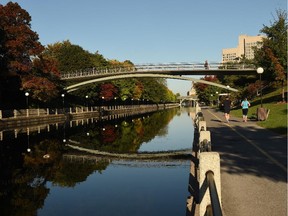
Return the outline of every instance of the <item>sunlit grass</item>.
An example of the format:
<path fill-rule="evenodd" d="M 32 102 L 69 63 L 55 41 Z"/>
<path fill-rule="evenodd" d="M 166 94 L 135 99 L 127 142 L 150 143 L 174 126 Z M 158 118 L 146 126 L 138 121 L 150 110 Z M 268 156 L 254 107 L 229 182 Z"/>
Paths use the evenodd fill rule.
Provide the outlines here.
<path fill-rule="evenodd" d="M 279 103 L 279 97 L 280 91 L 278 90 L 265 95 L 263 95 L 262 100 L 263 107 L 270 110 L 268 118 L 266 121 L 258 121 L 257 124 L 258 125 L 265 128 L 269 129 L 281 134 L 287 134 L 287 103 Z M 249 109 L 248 118 L 252 120 L 257 120 L 257 108 L 261 107 L 261 102 L 260 98 L 256 98 L 255 100 L 251 101 L 250 100 L 251 106 Z M 238 117 L 242 117 L 242 111 L 240 107 L 237 108 L 232 110 L 231 114 Z"/>

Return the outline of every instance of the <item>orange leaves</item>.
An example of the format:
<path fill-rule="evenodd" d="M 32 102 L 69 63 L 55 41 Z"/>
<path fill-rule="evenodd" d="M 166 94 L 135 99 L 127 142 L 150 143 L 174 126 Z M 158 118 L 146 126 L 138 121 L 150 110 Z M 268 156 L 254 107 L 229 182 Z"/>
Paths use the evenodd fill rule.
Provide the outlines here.
<path fill-rule="evenodd" d="M 9 2 L 6 6 L 0 6 L 0 29 L 3 29 L 4 33 L 3 41 L 1 39 L 1 55 L 5 56 L 5 60 L 7 61 L 5 70 L 9 71 L 10 73 L 17 72 L 18 74 L 22 72 L 28 72 L 32 67 L 32 63 L 30 57 L 39 55 L 45 48 L 38 42 L 38 34 L 31 30 L 30 26 L 31 18 L 28 12 L 23 9 L 16 3 Z"/>
<path fill-rule="evenodd" d="M 118 90 L 112 83 L 103 83 L 105 84 L 101 84 L 100 89 L 100 96 L 101 98 L 104 97 L 104 100 L 109 101 L 107 100 L 111 100 L 113 99 L 116 94 L 117 96 Z"/>
<path fill-rule="evenodd" d="M 22 85 L 23 89 L 29 90 L 29 91 L 34 93 L 30 96 L 41 101 L 46 102 L 50 100 L 51 98 L 56 97 L 59 93 L 56 86 L 55 86 L 54 82 L 53 82 L 48 79 L 44 77 L 37 77 L 33 76 L 29 75 L 31 76 L 26 76 L 22 78 Z"/>
<path fill-rule="evenodd" d="M 57 66 L 57 61 L 51 57 L 50 56 L 46 56 L 40 55 L 40 58 L 35 58 L 33 61 L 33 65 L 35 69 L 39 70 L 44 73 L 53 75 L 57 77 L 60 77 L 60 73 Z"/>
<path fill-rule="evenodd" d="M 286 76 L 285 75 L 285 71 L 283 67 L 280 63 L 278 59 L 274 56 L 274 54 L 270 48 L 266 47 L 264 47 L 264 50 L 268 57 L 271 61 L 273 63 L 276 77 L 275 79 L 278 80 L 285 80 Z"/>

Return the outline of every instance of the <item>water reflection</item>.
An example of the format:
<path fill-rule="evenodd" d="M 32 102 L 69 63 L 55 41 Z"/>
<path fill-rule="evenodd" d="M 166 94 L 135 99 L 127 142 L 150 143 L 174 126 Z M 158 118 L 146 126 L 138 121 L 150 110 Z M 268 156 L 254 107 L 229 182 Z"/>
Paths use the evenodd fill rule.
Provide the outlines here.
<path fill-rule="evenodd" d="M 65 141 L 74 140 L 86 148 L 119 153 L 132 153 L 140 151 L 154 151 L 171 150 L 169 145 L 174 147 L 175 143 L 188 142 L 186 147 L 191 149 L 193 137 L 191 137 L 193 127 L 191 118 L 180 114 L 178 109 L 157 112 L 151 115 L 108 121 L 85 120 L 80 123 L 67 122 L 64 124 L 50 125 L 48 130 L 43 132 L 29 130 L 24 133 L 18 133 L 17 138 L 10 136 L 0 142 L 0 215 L 62 215 L 68 213 L 72 215 L 185 215 L 187 188 L 190 165 L 188 160 L 158 161 L 137 161 L 121 160 L 86 154 L 68 148 Z M 165 146 L 157 149 L 161 143 L 174 143 Z M 180 149 L 187 148 L 181 145 Z M 190 139 L 184 140 L 184 136 Z M 184 128 L 179 129 L 180 125 Z"/>
<path fill-rule="evenodd" d="M 100 122 L 100 124 L 94 124 L 89 126 L 89 128 L 84 127 L 82 131 L 70 135 L 69 139 L 74 144 L 81 146 L 82 148 L 98 150 L 103 152 L 120 153 L 150 152 L 173 151 L 185 149 L 191 149 L 191 144 L 194 137 L 186 135 L 194 131 L 191 119 L 177 116 L 177 109 L 172 109 L 170 110 L 166 110 L 155 113 L 149 116 L 143 116 L 131 119 L 127 119 L 121 122 L 115 122 L 111 124 L 111 122 Z M 169 124 L 174 117 L 173 125 Z"/>

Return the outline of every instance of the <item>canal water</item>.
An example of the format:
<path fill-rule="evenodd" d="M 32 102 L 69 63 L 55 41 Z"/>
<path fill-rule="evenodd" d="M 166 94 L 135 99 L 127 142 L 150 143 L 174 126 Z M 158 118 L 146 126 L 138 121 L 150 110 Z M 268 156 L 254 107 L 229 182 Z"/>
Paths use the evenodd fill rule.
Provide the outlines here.
<path fill-rule="evenodd" d="M 193 121 L 190 115 L 191 110 L 176 108 L 143 115 L 118 119 L 98 121 L 92 119 L 46 126 L 33 130 L 33 128 L 7 132 L 3 133 L 0 143 L 0 180 L 0 215 L 31 215 L 48 216 L 52 215 L 121 216 L 186 215 L 186 200 L 189 195 L 188 188 L 190 165 L 189 155 L 191 151 L 194 131 Z M 148 157 L 140 157 L 144 155 Z"/>

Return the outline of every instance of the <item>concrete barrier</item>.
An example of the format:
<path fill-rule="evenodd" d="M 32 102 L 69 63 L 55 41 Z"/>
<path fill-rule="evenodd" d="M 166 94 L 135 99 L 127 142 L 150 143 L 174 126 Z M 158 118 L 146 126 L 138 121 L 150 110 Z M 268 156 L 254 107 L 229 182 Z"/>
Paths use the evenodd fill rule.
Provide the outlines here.
<path fill-rule="evenodd" d="M 200 131 L 206 131 L 206 121 L 199 121 L 198 124 L 198 130 L 200 134 Z"/>
<path fill-rule="evenodd" d="M 202 152 L 210 152 L 212 147 L 211 146 L 211 136 L 210 131 L 200 131 L 199 140 L 199 151 Z"/>
<path fill-rule="evenodd" d="M 190 172 L 189 185 L 188 189 L 191 195 L 191 199 L 187 203 L 187 208 L 191 214 L 203 216 L 208 215 L 213 211 L 215 210 L 215 215 L 222 215 L 221 192 L 220 167 L 220 157 L 218 153 L 211 151 L 211 135 L 210 131 L 207 131 L 207 126 L 203 114 L 200 110 L 195 116 L 195 124 L 194 139 L 193 146 L 197 146 L 194 148 L 192 153 L 195 157 L 193 161 L 191 161 L 191 168 Z M 210 188 L 213 195 L 210 198 Z M 212 204 L 211 198 L 213 201 L 214 206 Z M 215 184 L 211 184 L 212 181 Z M 207 189 L 209 184 L 209 190 Z M 216 198 L 217 202 L 214 202 Z M 213 187 L 210 185 L 214 185 Z M 218 205 L 214 203 L 218 203 Z"/>
<path fill-rule="evenodd" d="M 202 112 L 201 111 L 196 113 L 195 121 L 195 125 L 198 127 L 199 127 L 199 123 L 200 121 L 204 121 L 204 117 Z"/>
<path fill-rule="evenodd" d="M 205 139 L 210 142 L 211 142 L 211 135 L 210 131 L 200 131 L 199 134 L 200 132 L 199 139 L 199 143 L 203 142 Z"/>

